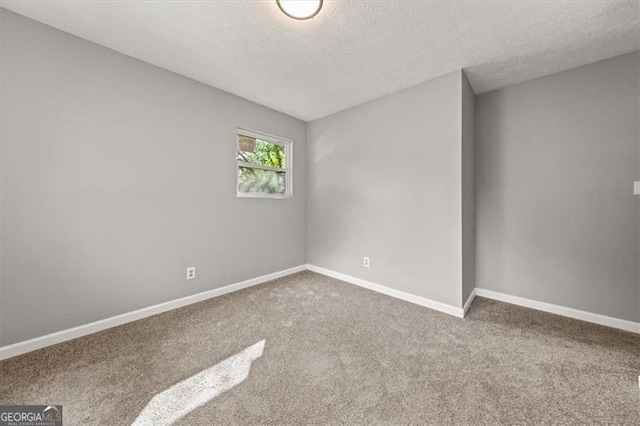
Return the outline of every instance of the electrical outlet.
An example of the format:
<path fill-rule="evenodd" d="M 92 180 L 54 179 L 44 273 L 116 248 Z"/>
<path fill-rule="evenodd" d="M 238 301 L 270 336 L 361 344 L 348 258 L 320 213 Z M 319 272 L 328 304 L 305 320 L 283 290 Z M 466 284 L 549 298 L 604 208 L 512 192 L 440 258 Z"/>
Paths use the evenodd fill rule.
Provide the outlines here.
<path fill-rule="evenodd" d="M 186 279 L 188 280 L 195 279 L 196 277 L 196 267 L 188 267 L 186 270 Z"/>
<path fill-rule="evenodd" d="M 369 257 L 364 257 L 363 260 L 363 266 L 369 268 L 370 266 L 370 261 Z"/>

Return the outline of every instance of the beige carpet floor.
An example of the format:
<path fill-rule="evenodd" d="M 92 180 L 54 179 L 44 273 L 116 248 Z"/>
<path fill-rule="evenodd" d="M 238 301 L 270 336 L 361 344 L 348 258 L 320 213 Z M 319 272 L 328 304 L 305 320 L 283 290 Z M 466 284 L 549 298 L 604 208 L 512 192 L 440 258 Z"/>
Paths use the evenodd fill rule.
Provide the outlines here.
<path fill-rule="evenodd" d="M 476 297 L 466 319 L 459 319 L 310 272 L 305 272 L 0 362 L 0 404 L 62 404 L 66 425 L 87 424 L 99 425 L 142 424 L 161 424 L 183 414 L 176 422 L 187 425 L 232 424 L 422 424 L 640 424 L 640 336 Z"/>

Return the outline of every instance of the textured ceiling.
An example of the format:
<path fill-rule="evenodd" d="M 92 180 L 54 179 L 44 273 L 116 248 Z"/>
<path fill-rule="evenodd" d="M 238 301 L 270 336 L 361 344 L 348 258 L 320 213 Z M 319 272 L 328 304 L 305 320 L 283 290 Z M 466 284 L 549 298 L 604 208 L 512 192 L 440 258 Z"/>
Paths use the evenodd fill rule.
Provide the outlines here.
<path fill-rule="evenodd" d="M 599 60 L 640 49 L 640 14 L 638 1 L 327 1 L 317 18 L 307 21 L 295 21 L 282 14 L 274 1 L 65 1 L 3 1 L 3 7 L 118 51 L 308 121 L 324 116 L 461 68 L 465 69 L 475 91 L 480 93 Z"/>

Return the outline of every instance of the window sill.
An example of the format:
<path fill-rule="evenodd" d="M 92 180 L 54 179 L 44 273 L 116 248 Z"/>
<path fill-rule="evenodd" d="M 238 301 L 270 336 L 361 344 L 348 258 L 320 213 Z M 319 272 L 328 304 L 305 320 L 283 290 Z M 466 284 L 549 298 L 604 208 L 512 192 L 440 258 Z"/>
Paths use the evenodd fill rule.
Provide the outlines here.
<path fill-rule="evenodd" d="M 287 194 L 276 194 L 254 193 L 241 193 L 237 192 L 237 198 L 260 199 L 288 199 L 292 198 L 292 196 Z"/>

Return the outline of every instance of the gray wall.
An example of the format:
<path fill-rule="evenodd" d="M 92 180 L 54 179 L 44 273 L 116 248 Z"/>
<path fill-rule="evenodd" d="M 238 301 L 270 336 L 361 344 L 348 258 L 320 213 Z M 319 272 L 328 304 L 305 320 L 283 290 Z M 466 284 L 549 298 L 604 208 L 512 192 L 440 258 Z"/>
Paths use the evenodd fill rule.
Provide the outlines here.
<path fill-rule="evenodd" d="M 1 346 L 306 263 L 305 123 L 27 19 L 1 9 L 2 29 L 2 227 Z M 235 127 L 252 128 L 294 140 L 294 198 L 289 200 L 237 199 L 235 189 Z M 185 281 L 185 267 L 197 266 L 197 280 Z"/>
<path fill-rule="evenodd" d="M 475 287 L 475 253 L 476 249 L 475 244 L 475 121 L 475 94 L 464 72 L 462 72 L 462 101 L 461 105 L 462 109 L 462 198 L 462 257 L 463 267 L 462 271 L 463 277 L 462 304 L 466 303 Z"/>
<path fill-rule="evenodd" d="M 309 152 L 308 201 L 308 259 L 309 263 L 454 306 L 462 307 L 462 242 L 461 103 L 461 71 L 444 76 L 310 123 L 308 129 Z M 371 257 L 371 268 L 363 268 L 363 256 Z"/>
<path fill-rule="evenodd" d="M 639 292 L 639 203 L 632 191 L 632 182 L 640 178 L 638 107 L 640 83 L 638 52 L 618 57 L 481 95 L 476 98 L 477 260 L 477 286 L 513 295 L 633 321 L 640 321 Z"/>

